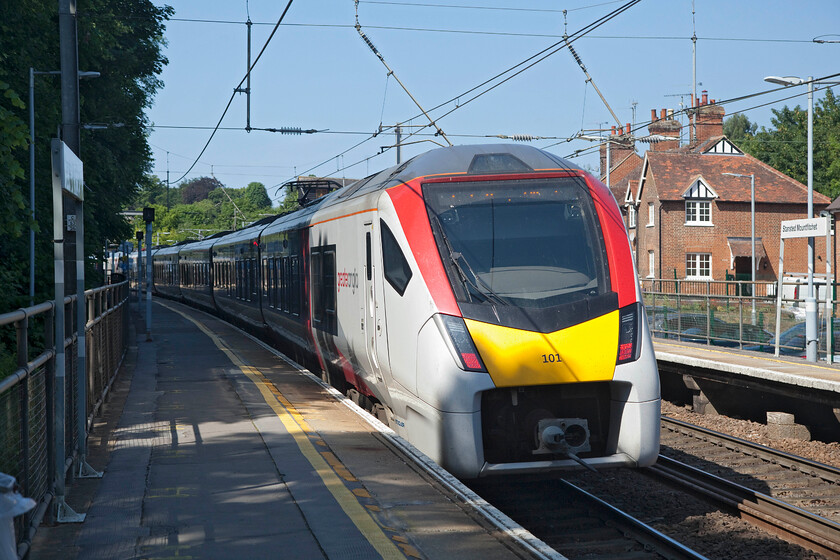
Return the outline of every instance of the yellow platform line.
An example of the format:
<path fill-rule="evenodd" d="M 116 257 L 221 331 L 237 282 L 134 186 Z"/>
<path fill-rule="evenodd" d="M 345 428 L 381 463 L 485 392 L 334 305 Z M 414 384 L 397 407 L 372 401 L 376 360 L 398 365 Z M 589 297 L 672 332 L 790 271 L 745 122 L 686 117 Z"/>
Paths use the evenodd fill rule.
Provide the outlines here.
<path fill-rule="evenodd" d="M 358 501 L 355 496 L 344 484 L 313 444 L 307 434 L 314 432 L 295 408 L 261 372 L 243 362 L 234 351 L 227 347 L 219 337 L 196 319 L 162 302 L 157 302 L 162 306 L 180 315 L 194 324 L 213 341 L 217 348 L 224 352 L 235 366 L 254 383 L 262 395 L 266 403 L 270 406 L 294 440 L 301 452 L 316 472 L 341 508 L 365 538 L 384 559 L 403 560 L 407 557 L 403 553 L 382 530 L 378 524 Z"/>

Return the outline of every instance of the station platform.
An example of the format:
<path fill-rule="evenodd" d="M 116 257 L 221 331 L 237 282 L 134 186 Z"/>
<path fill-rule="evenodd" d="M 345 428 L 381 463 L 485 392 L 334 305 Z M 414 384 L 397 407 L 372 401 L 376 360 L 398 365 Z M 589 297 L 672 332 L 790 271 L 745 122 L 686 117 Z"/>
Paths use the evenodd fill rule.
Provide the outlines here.
<path fill-rule="evenodd" d="M 751 379 L 783 384 L 809 391 L 818 391 L 835 394 L 840 398 L 840 364 L 831 364 L 824 362 L 810 362 L 798 357 L 776 357 L 771 354 L 672 341 L 666 341 L 654 338 L 654 348 L 658 362 L 707 369 Z"/>
<path fill-rule="evenodd" d="M 83 523 L 39 528 L 29 556 L 31 560 L 198 558 L 366 559 L 371 558 L 484 559 L 564 558 L 490 506 L 368 414 L 265 345 L 217 318 L 173 302 L 154 300 L 151 341 L 146 341 L 145 328 L 138 320 L 136 337 L 104 412 L 89 438 L 89 463 L 105 472 L 102 480 L 75 482 L 67 498 L 71 507 L 88 515 Z"/>

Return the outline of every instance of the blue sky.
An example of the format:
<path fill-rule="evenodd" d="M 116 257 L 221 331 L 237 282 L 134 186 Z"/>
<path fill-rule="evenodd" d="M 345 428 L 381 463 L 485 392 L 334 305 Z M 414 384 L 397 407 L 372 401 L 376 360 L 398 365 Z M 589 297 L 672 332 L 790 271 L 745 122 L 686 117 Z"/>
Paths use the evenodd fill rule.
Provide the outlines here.
<path fill-rule="evenodd" d="M 379 151 L 395 142 L 393 133 L 384 133 L 350 150 L 378 129 L 414 118 L 420 112 L 356 33 L 354 0 L 295 1 L 252 73 L 251 126 L 257 128 L 297 127 L 328 132 L 297 136 L 255 131 L 245 133 L 246 97 L 237 94 L 221 126 L 240 130 L 220 130 L 186 178 L 213 175 L 229 187 L 239 188 L 254 180 L 264 183 L 275 200 L 278 186 L 298 174 L 360 178 L 396 163 L 395 150 Z M 622 122 L 637 122 L 649 121 L 651 109 L 679 109 L 692 85 L 692 33 L 696 26 L 698 92 L 708 90 L 709 99 L 731 99 L 774 88 L 762 80 L 766 75 L 825 76 L 840 72 L 840 42 L 815 43 L 812 38 L 840 41 L 840 3 L 835 0 L 792 1 L 772 0 L 697 0 L 681 0 L 643 0 L 573 44 L 597 86 Z M 396 75 L 427 110 L 459 95 L 560 40 L 564 32 L 564 14 L 569 35 L 622 6 L 625 2 L 532 0 L 387 0 L 359 2 L 359 22 Z M 180 178 L 196 160 L 212 130 L 168 127 L 214 127 L 246 69 L 246 19 L 251 13 L 253 57 L 260 51 L 287 3 L 283 0 L 178 0 L 165 2 L 176 10 L 166 30 L 168 64 L 161 77 L 165 84 L 147 114 L 155 127 L 150 134 L 155 173 L 165 180 L 168 154 L 171 182 Z M 502 142 L 485 136 L 522 134 L 563 139 L 615 123 L 569 52 L 564 49 L 468 104 L 471 94 L 460 98 L 460 107 L 437 123 L 454 144 Z M 743 109 L 751 121 L 770 127 L 771 108 L 806 104 L 806 96 L 777 101 L 806 90 L 801 87 L 726 105 L 727 115 Z M 531 143 L 562 156 L 593 146 L 592 142 L 543 139 Z M 415 136 L 402 151 L 403 159 L 435 147 L 430 136 Z M 598 153 L 591 150 L 571 160 L 578 165 L 595 169 Z M 456 107 L 451 103 L 431 113 L 436 118 Z M 416 118 L 406 125 L 426 124 L 425 118 Z M 240 23 L 214 23 L 182 20 L 208 20 Z"/>

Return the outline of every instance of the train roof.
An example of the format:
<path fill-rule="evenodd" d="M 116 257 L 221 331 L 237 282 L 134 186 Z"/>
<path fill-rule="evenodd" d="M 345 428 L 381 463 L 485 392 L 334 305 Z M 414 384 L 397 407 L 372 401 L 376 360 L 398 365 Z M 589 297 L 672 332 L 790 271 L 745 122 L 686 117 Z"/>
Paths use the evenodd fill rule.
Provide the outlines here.
<path fill-rule="evenodd" d="M 515 144 L 486 144 L 457 146 L 434 149 L 414 157 L 399 165 L 386 169 L 334 191 L 291 213 L 267 217 L 245 228 L 230 232 L 222 232 L 201 242 L 192 243 L 181 250 L 205 249 L 216 244 L 223 245 L 241 242 L 280 230 L 286 230 L 309 225 L 310 217 L 317 211 L 366 194 L 386 189 L 422 176 L 441 175 L 486 175 L 504 173 L 529 173 L 537 171 L 562 170 L 581 170 L 581 168 L 558 156 L 531 146 Z"/>
<path fill-rule="evenodd" d="M 486 144 L 457 146 L 434 149 L 414 157 L 401 164 L 381 171 L 325 196 L 324 207 L 378 190 L 383 190 L 419 177 L 437 175 L 488 175 L 504 173 L 529 173 L 537 171 L 562 170 L 581 170 L 581 168 L 558 156 L 531 146 L 512 144 Z"/>

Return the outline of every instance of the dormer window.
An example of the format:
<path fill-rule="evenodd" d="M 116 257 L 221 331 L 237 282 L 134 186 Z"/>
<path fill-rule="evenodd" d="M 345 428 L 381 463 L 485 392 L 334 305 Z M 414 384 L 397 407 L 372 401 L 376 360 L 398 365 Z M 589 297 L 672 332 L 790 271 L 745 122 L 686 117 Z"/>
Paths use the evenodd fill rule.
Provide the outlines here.
<path fill-rule="evenodd" d="M 707 154 L 724 155 L 743 155 L 743 152 L 727 139 L 723 138 L 703 153 Z"/>
<path fill-rule="evenodd" d="M 702 177 L 697 177 L 683 194 L 685 201 L 685 225 L 712 226 L 712 199 L 717 198 L 717 194 L 709 187 Z"/>

